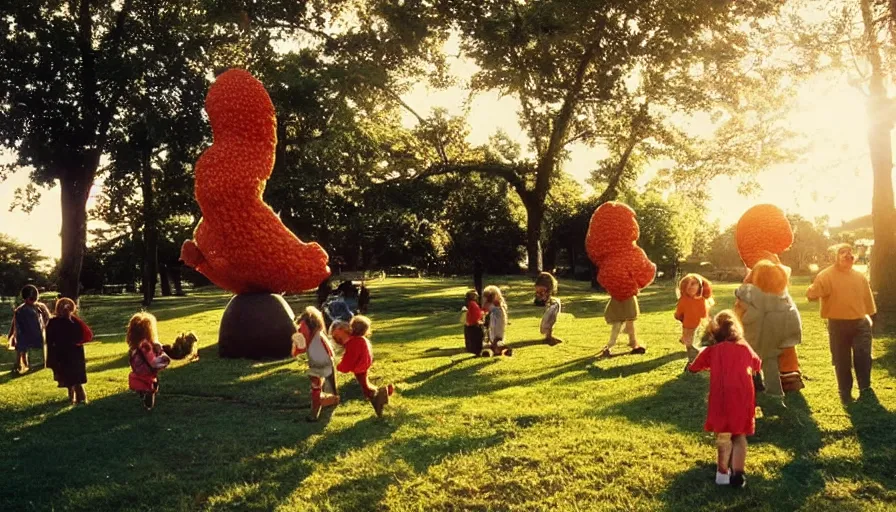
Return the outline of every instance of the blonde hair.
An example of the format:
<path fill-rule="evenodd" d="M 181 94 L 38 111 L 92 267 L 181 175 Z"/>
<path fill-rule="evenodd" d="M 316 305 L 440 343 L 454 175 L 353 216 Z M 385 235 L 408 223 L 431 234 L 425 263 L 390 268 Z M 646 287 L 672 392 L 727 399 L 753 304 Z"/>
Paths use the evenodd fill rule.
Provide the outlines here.
<path fill-rule="evenodd" d="M 351 327 L 348 321 L 340 320 L 334 320 L 330 327 L 328 333 L 332 338 L 334 332 L 338 330 L 344 331 L 350 333 L 351 333 Z"/>
<path fill-rule="evenodd" d="M 323 316 L 320 310 L 312 306 L 308 306 L 300 316 L 296 320 L 297 325 L 304 320 L 312 332 L 323 329 L 325 324 Z"/>
<path fill-rule="evenodd" d="M 157 321 L 155 316 L 147 312 L 140 312 L 133 315 L 130 319 L 128 324 L 126 337 L 128 345 L 131 349 L 136 349 L 143 340 L 147 340 L 151 343 L 157 343 L 158 339 Z"/>
<path fill-rule="evenodd" d="M 355 315 L 350 322 L 351 334 L 354 336 L 369 336 L 371 331 L 371 321 L 368 317 L 361 315 Z"/>
<path fill-rule="evenodd" d="M 59 298 L 56 302 L 54 310 L 54 315 L 58 317 L 66 317 L 73 314 L 77 311 L 77 306 L 73 300 L 69 298 L 63 297 L 64 298 Z"/>
<path fill-rule="evenodd" d="M 487 304 L 495 303 L 503 309 L 506 309 L 506 304 L 502 294 L 499 288 L 495 285 L 491 285 L 486 287 L 483 291 L 483 298 Z"/>
<path fill-rule="evenodd" d="M 727 309 L 717 313 L 707 326 L 706 331 L 710 338 L 716 342 L 729 341 L 737 341 L 743 339 L 743 329 L 741 324 L 733 310 Z"/>

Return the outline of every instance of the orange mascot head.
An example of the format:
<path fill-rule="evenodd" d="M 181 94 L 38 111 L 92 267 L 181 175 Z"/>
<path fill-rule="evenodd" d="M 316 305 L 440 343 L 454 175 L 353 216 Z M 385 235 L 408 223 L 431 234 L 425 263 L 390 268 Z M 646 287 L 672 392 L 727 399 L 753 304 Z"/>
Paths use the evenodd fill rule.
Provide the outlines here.
<path fill-rule="evenodd" d="M 622 203 L 612 201 L 603 204 L 597 208 L 591 219 L 586 237 L 586 250 L 591 260 L 599 268 L 597 281 L 606 289 L 613 299 L 623 301 L 637 295 L 639 291 L 650 284 L 655 277 L 656 267 L 636 243 L 640 233 L 634 210 Z"/>

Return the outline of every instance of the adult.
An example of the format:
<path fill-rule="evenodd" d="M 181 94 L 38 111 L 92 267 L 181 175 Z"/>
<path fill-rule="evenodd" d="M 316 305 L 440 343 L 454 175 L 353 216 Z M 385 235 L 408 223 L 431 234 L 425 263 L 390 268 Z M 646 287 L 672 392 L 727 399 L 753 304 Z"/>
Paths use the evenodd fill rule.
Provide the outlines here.
<path fill-rule="evenodd" d="M 34 349 L 43 349 L 44 343 L 44 332 L 46 325 L 50 318 L 50 312 L 45 304 L 38 302 L 39 296 L 38 289 L 32 285 L 26 285 L 22 290 L 21 295 L 25 302 L 15 310 L 10 337 L 15 339 L 15 346 L 17 354 L 17 361 L 15 371 L 20 374 L 28 373 L 29 368 L 28 351 Z"/>
<path fill-rule="evenodd" d="M 855 258 L 850 244 L 840 244 L 832 247 L 835 257 L 834 264 L 819 273 L 807 290 L 807 298 L 811 301 L 821 299 L 821 317 L 827 320 L 830 348 L 841 400 L 845 404 L 852 402 L 853 366 L 855 369 L 855 377 L 861 395 L 867 393 L 871 386 L 872 346 L 872 315 L 876 314 L 876 307 L 870 285 L 864 274 L 853 269 Z"/>

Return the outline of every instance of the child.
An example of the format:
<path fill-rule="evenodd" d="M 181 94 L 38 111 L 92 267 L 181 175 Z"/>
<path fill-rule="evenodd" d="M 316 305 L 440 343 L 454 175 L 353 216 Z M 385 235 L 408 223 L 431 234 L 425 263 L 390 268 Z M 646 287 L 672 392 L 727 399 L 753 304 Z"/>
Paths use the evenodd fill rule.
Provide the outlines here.
<path fill-rule="evenodd" d="M 330 334 L 334 341 L 344 347 L 345 351 L 336 369 L 343 373 L 353 373 L 367 399 L 371 402 L 378 417 L 382 416 L 383 407 L 389 402 L 389 397 L 394 393 L 394 386 L 390 384 L 380 388 L 375 387 L 369 382 L 368 371 L 372 364 L 373 360 L 372 348 L 369 339 L 371 322 L 366 316 L 356 315 L 348 322 L 337 320 L 332 323 Z"/>
<path fill-rule="evenodd" d="M 21 290 L 21 295 L 25 302 L 14 311 L 13 323 L 9 338 L 14 339 L 17 353 L 17 362 L 14 371 L 20 374 L 28 373 L 30 367 L 28 355 L 28 351 L 34 349 L 42 349 L 44 345 L 44 332 L 46 325 L 50 318 L 50 312 L 46 305 L 38 301 L 39 297 L 38 289 L 32 285 L 27 285 Z"/>
<path fill-rule="evenodd" d="M 604 358 L 611 357 L 611 349 L 615 344 L 620 333 L 624 326 L 627 335 L 629 339 L 630 354 L 645 354 L 647 349 L 638 342 L 635 327 L 635 322 L 640 313 L 639 303 L 636 295 L 622 301 L 616 299 L 611 296 L 605 309 L 604 316 L 605 320 L 611 327 L 610 337 L 607 343 L 598 355 L 598 358 Z"/>
<path fill-rule="evenodd" d="M 155 404 L 155 397 L 159 389 L 158 372 L 168 366 L 172 360 L 163 351 L 162 345 L 158 342 L 157 323 L 156 318 L 148 312 L 141 312 L 132 316 L 129 322 L 126 335 L 129 348 L 129 362 L 132 370 L 129 375 L 129 388 L 138 393 L 146 410 L 151 411 Z"/>
<path fill-rule="evenodd" d="M 562 343 L 563 340 L 553 336 L 553 327 L 557 320 L 561 310 L 561 304 L 559 299 L 553 296 L 557 293 L 557 280 L 549 272 L 542 272 L 537 277 L 535 283 L 535 288 L 536 302 L 542 303 L 545 307 L 540 327 L 540 331 L 545 337 L 546 344 L 553 346 Z"/>
<path fill-rule="evenodd" d="M 716 483 L 741 488 L 747 485 L 744 472 L 747 444 L 746 436 L 753 434 L 755 429 L 755 393 L 752 375 L 761 370 L 761 360 L 743 338 L 742 328 L 733 311 L 725 310 L 716 315 L 707 328 L 707 332 L 713 344 L 702 350 L 690 366 L 690 371 L 710 370 L 710 385 L 708 411 L 704 429 L 715 433 L 718 451 Z"/>
<path fill-rule="evenodd" d="M 493 355 L 497 356 L 502 355 L 512 356 L 512 349 L 506 348 L 504 340 L 507 321 L 507 310 L 506 303 L 498 286 L 490 285 L 483 290 L 483 296 L 484 306 L 488 314 L 488 337 L 490 344 L 490 348 L 483 349 L 482 356 L 487 357 Z"/>
<path fill-rule="evenodd" d="M 54 376 L 59 388 L 67 388 L 69 402 L 74 405 L 80 403 L 87 404 L 87 399 L 84 385 L 87 381 L 85 354 L 83 345 L 93 339 L 93 334 L 89 327 L 79 318 L 75 314 L 77 310 L 76 304 L 70 298 L 60 298 L 55 304 L 55 317 L 49 320 L 46 327 L 47 354 L 48 366 L 53 370 Z"/>
<path fill-rule="evenodd" d="M 676 320 L 682 323 L 682 335 L 680 341 L 686 347 L 688 362 L 685 366 L 685 372 L 697 355 L 698 351 L 693 346 L 695 332 L 704 318 L 709 319 L 709 311 L 714 303 L 710 282 L 698 274 L 691 273 L 684 276 L 679 282 L 677 292 L 679 299 L 674 316 Z"/>
<path fill-rule="evenodd" d="M 311 412 L 307 419 L 311 422 L 318 421 L 322 407 L 339 405 L 339 398 L 336 394 L 336 388 L 335 373 L 333 361 L 333 350 L 327 338 L 323 332 L 324 324 L 324 319 L 322 314 L 317 308 L 309 306 L 297 320 L 297 331 L 293 338 L 293 346 L 292 355 L 296 357 L 303 353 L 307 353 L 308 363 L 308 373 L 311 383 Z"/>
<path fill-rule="evenodd" d="M 464 335 L 466 351 L 478 356 L 482 353 L 483 341 L 485 335 L 483 329 L 483 322 L 484 312 L 479 305 L 479 295 L 475 290 L 471 290 L 466 293 L 465 299 L 466 301 L 464 324 Z"/>

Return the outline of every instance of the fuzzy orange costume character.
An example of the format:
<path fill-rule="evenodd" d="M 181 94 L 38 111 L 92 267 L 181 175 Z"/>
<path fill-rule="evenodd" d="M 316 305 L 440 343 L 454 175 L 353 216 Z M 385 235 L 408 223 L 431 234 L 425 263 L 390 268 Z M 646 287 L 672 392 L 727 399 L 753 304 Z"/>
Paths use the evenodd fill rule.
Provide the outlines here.
<path fill-rule="evenodd" d="M 203 216 L 194 233 L 194 239 L 185 241 L 181 251 L 181 259 L 220 287 L 238 294 L 258 292 L 299 292 L 314 288 L 330 274 L 327 253 L 317 243 L 304 243 L 285 227 L 270 207 L 263 202 L 262 195 L 274 164 L 276 141 L 276 119 L 273 105 L 263 85 L 245 70 L 232 69 L 217 77 L 206 98 L 206 108 L 215 141 L 200 157 L 195 167 L 195 195 Z"/>
<path fill-rule="evenodd" d="M 752 207 L 745 212 L 737 223 L 735 237 L 739 254 L 748 270 L 744 283 L 753 284 L 763 292 L 778 295 L 786 294 L 791 269 L 781 264 L 779 255 L 791 246 L 794 239 L 792 229 L 783 211 L 776 206 L 769 204 L 761 204 Z M 796 348 L 791 346 L 781 350 L 778 360 L 778 368 L 784 382 L 784 390 L 804 388 L 800 375 L 800 369 Z M 753 269 L 760 260 L 766 260 L 777 268 L 764 271 L 758 276 L 753 276 Z M 735 304 L 735 310 L 739 318 L 743 321 L 747 307 L 738 299 Z"/>
<path fill-rule="evenodd" d="M 614 345 L 619 332 L 624 322 L 633 353 L 643 353 L 647 350 L 637 343 L 634 330 L 634 321 L 640 312 L 637 297 L 639 291 L 652 283 L 656 272 L 656 267 L 637 244 L 640 233 L 634 210 L 622 203 L 612 201 L 603 204 L 595 211 L 591 219 L 586 237 L 586 249 L 590 259 L 598 268 L 597 280 L 608 292 L 611 297 L 605 312 L 605 320 L 612 326 L 610 340 L 600 356 L 608 356 L 610 348 Z"/>

